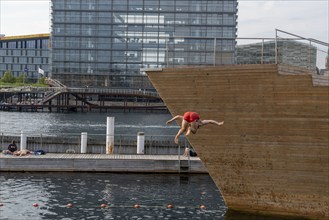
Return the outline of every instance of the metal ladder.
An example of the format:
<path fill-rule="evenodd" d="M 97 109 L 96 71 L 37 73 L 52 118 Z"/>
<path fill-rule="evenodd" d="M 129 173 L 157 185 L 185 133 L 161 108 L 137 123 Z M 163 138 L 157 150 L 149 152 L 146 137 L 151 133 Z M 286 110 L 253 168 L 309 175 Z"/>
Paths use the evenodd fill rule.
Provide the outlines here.
<path fill-rule="evenodd" d="M 181 146 L 179 146 L 179 156 L 178 154 L 179 162 L 179 173 L 182 174 L 189 174 L 190 172 L 190 156 L 188 153 L 188 159 L 186 160 L 181 160 L 180 150 Z M 184 149 L 184 151 L 186 147 L 185 145 Z"/>

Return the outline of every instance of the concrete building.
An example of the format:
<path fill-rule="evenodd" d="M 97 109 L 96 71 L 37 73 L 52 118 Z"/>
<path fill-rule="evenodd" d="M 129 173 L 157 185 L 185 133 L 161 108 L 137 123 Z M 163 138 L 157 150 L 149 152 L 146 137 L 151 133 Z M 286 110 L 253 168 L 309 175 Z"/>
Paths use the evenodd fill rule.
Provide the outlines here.
<path fill-rule="evenodd" d="M 36 34 L 34 35 L 10 36 L 7 37 L 3 35 L 0 39 L 0 77 L 2 77 L 5 72 L 9 71 L 16 77 L 22 74 L 26 74 L 27 78 L 33 80 L 40 78 L 39 67 L 44 71 L 44 75 L 48 77 L 49 71 L 49 42 L 50 34 Z"/>
<path fill-rule="evenodd" d="M 52 0 L 51 65 L 52 77 L 57 79 L 69 86 L 101 86 L 115 88 L 125 87 L 139 89 L 149 89 L 151 85 L 146 76 L 140 73 L 140 68 L 161 67 L 173 67 L 189 65 L 210 65 L 231 64 L 235 62 L 235 51 L 237 27 L 237 0 L 216 0 L 210 1 L 200 0 L 75 0 Z"/>
<path fill-rule="evenodd" d="M 278 63 L 307 68 L 311 70 L 316 70 L 316 65 L 317 51 L 316 47 L 309 44 L 291 40 L 282 40 L 277 42 L 278 56 Z M 237 46 L 237 64 L 258 64 L 275 63 L 275 41 L 269 41 L 262 43 L 257 43 Z"/>

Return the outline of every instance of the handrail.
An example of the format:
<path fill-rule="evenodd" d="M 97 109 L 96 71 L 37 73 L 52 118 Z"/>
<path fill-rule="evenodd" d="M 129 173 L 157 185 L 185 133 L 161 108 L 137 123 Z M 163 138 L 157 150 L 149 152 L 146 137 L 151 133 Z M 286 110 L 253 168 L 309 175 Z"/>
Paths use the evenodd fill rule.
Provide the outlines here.
<path fill-rule="evenodd" d="M 160 97 L 158 94 L 158 93 L 150 91 L 133 89 L 117 89 L 99 88 L 67 88 L 67 91 L 70 92 L 90 93 L 104 94 L 125 94 L 132 95 L 130 94 L 138 95 L 155 97 L 160 98 Z"/>
<path fill-rule="evenodd" d="M 48 135 L 50 134 L 38 134 L 30 132 L 24 132 L 27 138 L 27 146 L 32 150 L 40 149 L 40 148 L 49 152 L 65 152 L 66 149 L 73 147 L 79 153 L 80 145 L 79 139 L 82 134 L 74 133 L 59 133 Z M 145 149 L 149 149 L 147 153 L 151 155 L 156 154 L 175 154 L 178 156 L 178 160 L 180 161 L 181 147 L 190 147 L 189 143 L 185 137 L 181 137 L 179 141 L 179 145 L 175 144 L 173 135 L 145 135 Z M 136 145 L 137 138 L 136 135 L 122 134 L 115 134 L 114 143 L 118 154 L 119 153 L 127 153 L 127 150 L 132 150 Z M 94 153 L 99 152 L 99 148 L 105 150 L 106 134 L 88 134 L 88 143 L 87 147 Z M 0 149 L 6 149 L 6 146 L 13 140 L 17 140 L 16 142 L 20 145 L 20 133 L 5 133 L 0 130 L 0 136 L 1 142 Z"/>
<path fill-rule="evenodd" d="M 275 29 L 276 31 L 276 33 L 278 32 L 284 33 L 288 35 L 290 35 L 296 37 L 298 38 L 296 39 L 301 39 L 306 40 L 317 43 L 318 44 L 320 44 L 324 46 L 329 46 L 329 43 L 328 43 L 318 40 L 311 38 L 306 38 L 292 33 L 284 31 L 279 29 Z M 284 39 L 286 38 L 281 38 Z M 290 39 L 292 38 L 287 38 Z M 278 35 L 276 34 L 276 36 Z"/>

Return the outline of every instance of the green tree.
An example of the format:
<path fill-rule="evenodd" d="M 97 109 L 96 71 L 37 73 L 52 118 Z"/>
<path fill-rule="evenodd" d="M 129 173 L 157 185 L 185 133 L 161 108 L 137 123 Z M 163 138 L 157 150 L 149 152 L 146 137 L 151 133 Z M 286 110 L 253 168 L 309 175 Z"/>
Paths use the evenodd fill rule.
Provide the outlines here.
<path fill-rule="evenodd" d="M 21 75 L 16 78 L 16 83 L 26 83 L 27 81 L 27 76 L 24 72 L 23 74 L 19 74 Z"/>
<path fill-rule="evenodd" d="M 2 80 L 3 83 L 15 83 L 16 80 L 12 73 L 10 71 L 6 71 L 3 76 L 1 80 Z"/>
<path fill-rule="evenodd" d="M 41 77 L 40 79 L 39 77 L 38 84 L 46 84 L 45 81 L 46 77 Z"/>

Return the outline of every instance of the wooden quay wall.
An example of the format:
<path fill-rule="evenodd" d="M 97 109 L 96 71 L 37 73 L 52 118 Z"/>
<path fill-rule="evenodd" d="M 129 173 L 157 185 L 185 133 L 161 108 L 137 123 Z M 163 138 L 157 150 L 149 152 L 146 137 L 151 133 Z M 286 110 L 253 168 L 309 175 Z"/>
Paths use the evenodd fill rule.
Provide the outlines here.
<path fill-rule="evenodd" d="M 278 215 L 317 219 L 329 219 L 329 109 L 329 95 L 328 78 L 319 77 L 304 69 L 293 67 L 270 64 L 264 65 L 239 65 L 211 67 L 187 67 L 145 71 L 168 108 L 172 115 L 182 114 L 187 111 L 195 111 L 199 113 L 202 119 L 212 119 L 225 122 L 224 126 L 208 125 L 200 128 L 197 133 L 188 136 L 189 141 L 206 167 L 210 175 L 218 187 L 229 209 L 239 211 L 257 213 L 268 215 Z"/>

